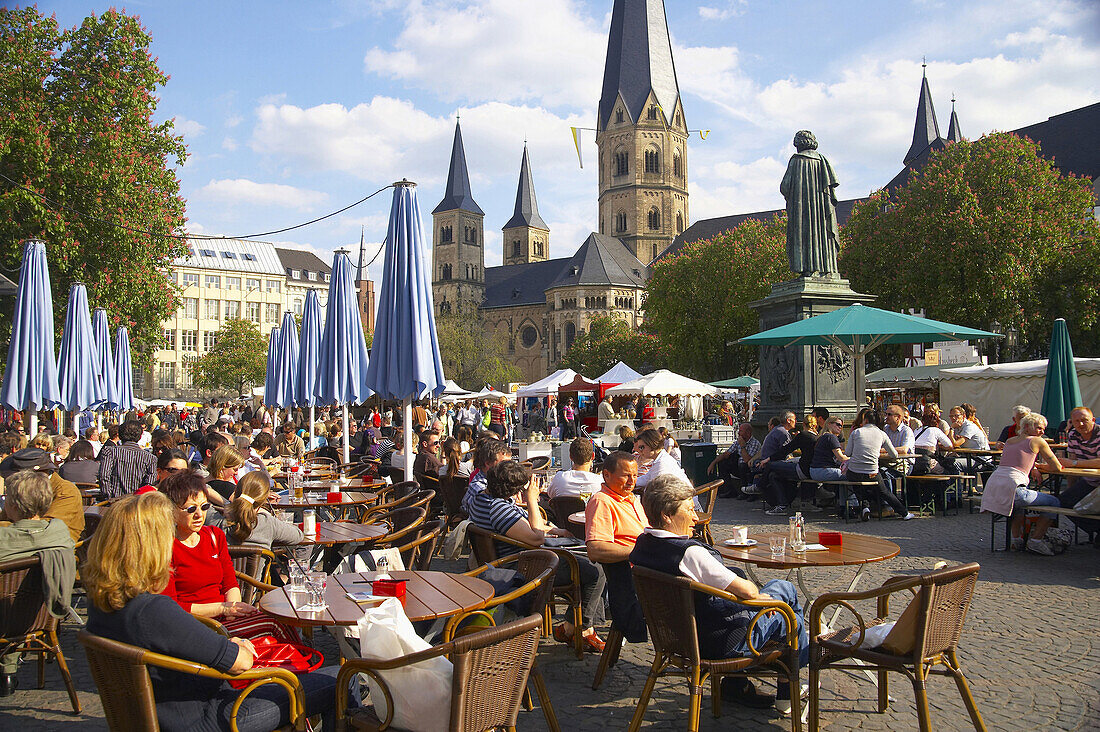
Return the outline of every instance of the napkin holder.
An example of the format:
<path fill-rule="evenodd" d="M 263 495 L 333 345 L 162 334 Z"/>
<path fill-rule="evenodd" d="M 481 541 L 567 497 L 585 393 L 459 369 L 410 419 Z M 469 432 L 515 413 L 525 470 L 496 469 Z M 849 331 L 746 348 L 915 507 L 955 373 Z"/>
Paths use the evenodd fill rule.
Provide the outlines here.
<path fill-rule="evenodd" d="M 818 543 L 830 547 L 841 547 L 843 543 L 843 538 L 841 532 L 823 531 L 818 533 Z"/>

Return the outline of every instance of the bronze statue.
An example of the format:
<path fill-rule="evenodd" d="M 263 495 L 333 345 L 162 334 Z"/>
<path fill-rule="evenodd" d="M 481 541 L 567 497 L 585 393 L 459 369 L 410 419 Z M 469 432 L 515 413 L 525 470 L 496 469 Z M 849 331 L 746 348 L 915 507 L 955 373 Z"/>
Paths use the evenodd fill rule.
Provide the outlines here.
<path fill-rule="evenodd" d="M 817 151 L 818 142 L 809 130 L 801 130 L 793 137 L 797 152 L 792 156 L 779 189 L 786 200 L 787 220 L 787 248 L 791 270 L 803 277 L 834 277 L 838 276 L 837 257 L 839 248 L 838 229 L 835 210 L 837 202 L 835 191 L 838 181 L 829 161 Z"/>

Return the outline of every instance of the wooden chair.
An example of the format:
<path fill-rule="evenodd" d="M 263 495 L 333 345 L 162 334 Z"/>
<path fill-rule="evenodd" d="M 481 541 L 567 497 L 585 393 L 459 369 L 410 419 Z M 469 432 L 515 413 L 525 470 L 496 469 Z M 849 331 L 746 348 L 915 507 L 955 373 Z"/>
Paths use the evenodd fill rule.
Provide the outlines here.
<path fill-rule="evenodd" d="M 401 497 L 368 509 L 360 520 L 360 523 L 374 523 L 374 517 L 400 508 L 415 507 L 424 507 L 427 511 L 427 507 L 434 495 L 434 491 L 426 491 L 416 490 Z"/>
<path fill-rule="evenodd" d="M 581 630 L 583 626 L 581 602 L 581 587 L 579 566 L 576 557 L 564 549 L 553 549 L 560 562 L 565 563 L 570 569 L 570 582 L 562 584 L 555 584 L 550 605 L 555 597 L 560 599 L 567 605 L 571 622 L 576 630 L 574 634 L 574 649 L 578 659 L 582 659 L 584 654 Z M 495 542 L 513 545 L 523 550 L 530 550 L 535 548 L 516 540 L 481 528 L 471 522 L 467 527 L 467 534 L 474 559 L 478 564 L 487 564 L 499 559 Z M 546 616 L 547 623 L 546 630 L 550 631 L 548 612 Z"/>
<path fill-rule="evenodd" d="M 380 537 L 370 544 L 371 548 L 381 548 L 399 546 L 401 542 L 407 540 L 417 528 L 426 520 L 427 512 L 424 507 L 400 507 L 382 514 L 376 515 L 373 520 L 365 523 L 383 523 L 388 525 L 389 529 L 388 533 Z"/>
<path fill-rule="evenodd" d="M 815 732 L 819 727 L 820 705 L 820 673 L 828 669 L 861 670 L 878 671 L 878 712 L 885 712 L 889 699 L 887 671 L 905 674 L 914 687 L 919 728 L 923 732 L 932 730 L 925 679 L 931 674 L 952 676 L 976 730 L 983 732 L 986 728 L 959 663 L 956 653 L 966 615 L 976 586 L 980 565 L 972 563 L 935 571 L 914 577 L 895 577 L 888 580 L 879 588 L 860 592 L 826 593 L 818 597 L 809 610 L 810 636 L 810 731 Z M 917 590 L 910 603 L 917 603 L 912 652 L 904 655 L 891 653 L 882 648 L 860 648 L 867 628 L 885 622 L 889 614 L 890 594 Z M 834 605 L 846 608 L 855 615 L 857 626 L 823 633 L 821 619 L 825 608 Z M 868 621 L 850 604 L 855 601 L 877 599 L 876 617 Z"/>
<path fill-rule="evenodd" d="M 89 483 L 81 482 L 74 483 L 81 493 L 83 506 L 89 506 L 95 503 L 102 495 L 102 491 L 98 483 L 93 482 Z"/>
<path fill-rule="evenodd" d="M 485 730 L 501 728 L 514 730 L 519 709 L 539 642 L 540 615 L 532 615 L 499 627 L 492 627 L 410 655 L 388 660 L 350 659 L 344 662 L 337 678 L 336 707 L 336 729 L 345 731 L 350 723 L 356 730 L 387 730 L 393 715 L 393 699 L 379 671 L 398 668 L 441 656 L 447 656 L 453 664 L 450 710 L 450 730 Z M 376 681 L 386 699 L 389 712 L 386 719 L 379 719 L 372 706 L 348 711 L 348 687 L 357 672 L 366 674 Z"/>
<path fill-rule="evenodd" d="M 228 550 L 238 576 L 243 575 L 271 587 L 271 571 L 272 565 L 276 560 L 275 554 L 270 550 L 257 546 L 242 545 L 238 546 L 230 545 Z M 241 586 L 242 601 L 249 604 L 255 604 L 261 595 L 258 588 L 253 585 Z"/>
<path fill-rule="evenodd" d="M 699 499 L 703 510 L 697 513 L 697 518 L 695 526 L 695 533 L 699 539 L 709 545 L 713 546 L 714 540 L 709 528 L 713 515 L 714 508 L 719 490 L 724 484 L 724 479 L 719 479 L 696 488 L 693 495 Z"/>
<path fill-rule="evenodd" d="M 234 675 L 223 673 L 205 665 L 153 652 L 146 649 L 80 631 L 77 636 L 88 658 L 90 670 L 97 687 L 109 728 L 115 732 L 146 732 L 159 730 L 155 700 L 148 670 L 149 666 L 210 678 L 251 682 L 238 696 L 231 713 L 231 729 L 237 731 L 236 719 L 240 706 L 255 689 L 268 684 L 278 685 L 288 692 L 291 723 L 279 730 L 306 730 L 303 689 L 296 675 L 288 670 L 273 668 L 256 668 Z"/>
<path fill-rule="evenodd" d="M 657 678 L 666 673 L 681 674 L 688 678 L 690 698 L 688 728 L 694 732 L 699 728 L 702 687 L 709 677 L 711 681 L 712 711 L 715 718 L 721 715 L 720 677 L 728 675 L 786 675 L 791 691 L 791 723 L 793 732 L 801 731 L 801 720 L 798 667 L 798 636 L 796 615 L 787 603 L 771 600 L 743 600 L 723 591 L 681 577 L 673 576 L 635 565 L 632 570 L 637 593 L 655 651 L 655 657 L 628 730 L 635 732 L 640 726 Z M 749 625 L 750 655 L 723 659 L 705 659 L 699 646 L 695 617 L 695 593 L 711 595 L 744 605 L 761 608 Z M 768 612 L 778 612 L 785 621 L 788 632 L 782 642 L 771 641 L 760 648 L 751 647 L 751 634 L 756 622 Z"/>
<path fill-rule="evenodd" d="M 539 470 L 544 468 L 551 462 L 551 456 L 540 455 L 539 456 L 535 456 L 523 462 L 522 464 L 528 467 L 532 470 Z"/>
<path fill-rule="evenodd" d="M 446 523 L 441 519 L 429 520 L 417 526 L 417 531 L 405 537 L 412 538 L 409 542 L 397 548 L 401 555 L 404 566 L 411 570 L 426 571 L 430 569 L 430 565 Z"/>
<path fill-rule="evenodd" d="M 442 476 L 439 481 L 439 493 L 442 498 L 443 506 L 446 513 L 446 523 L 448 530 L 459 523 L 467 517 L 461 506 L 461 502 L 468 488 L 469 478 L 456 476 Z"/>
<path fill-rule="evenodd" d="M 575 512 L 584 512 L 586 504 L 584 500 L 577 496 L 558 496 L 550 499 L 550 505 L 555 524 L 560 527 L 569 529 L 577 538 L 584 540 L 586 532 L 585 524 L 571 521 L 568 517 Z"/>
<path fill-rule="evenodd" d="M 81 707 L 57 634 L 59 619 L 51 615 L 46 604 L 46 592 L 39 555 L 0 562 L 0 655 L 14 652 L 38 654 L 38 688 L 43 688 L 45 683 L 45 656 L 50 655 L 56 658 L 74 713 L 80 714 Z"/>

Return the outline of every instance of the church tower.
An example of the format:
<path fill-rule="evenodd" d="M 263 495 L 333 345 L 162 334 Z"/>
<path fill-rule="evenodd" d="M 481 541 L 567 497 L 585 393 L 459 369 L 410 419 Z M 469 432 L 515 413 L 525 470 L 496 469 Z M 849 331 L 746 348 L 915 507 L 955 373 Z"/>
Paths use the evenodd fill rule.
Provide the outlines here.
<path fill-rule="evenodd" d="M 936 146 L 932 149 L 942 149 L 944 143 L 941 137 L 926 72 L 927 64 L 922 64 L 922 80 L 916 115 L 913 139 L 910 147 L 903 160 L 903 164 L 908 166 L 931 146 Z"/>
<path fill-rule="evenodd" d="M 503 227 L 503 265 L 509 265 L 548 260 L 549 252 L 549 228 L 539 214 L 531 174 L 528 150 L 525 143 L 522 159 L 514 212 L 511 218 Z"/>
<path fill-rule="evenodd" d="M 619 238 L 644 264 L 653 261 L 689 225 L 686 154 L 688 137 L 674 65 L 663 0 L 615 0 L 613 11 L 597 123 L 596 141 L 599 151 L 599 233 Z"/>
<path fill-rule="evenodd" d="M 361 239 L 355 285 L 359 315 L 366 333 L 373 333 L 375 322 L 375 295 L 372 280 L 368 279 L 364 233 L 361 229 Z"/>
<path fill-rule="evenodd" d="M 433 209 L 433 295 L 438 314 L 475 312 L 484 299 L 484 235 L 483 228 L 484 212 L 473 200 L 462 139 L 460 125 L 457 121 L 445 194 L 442 201 Z"/>

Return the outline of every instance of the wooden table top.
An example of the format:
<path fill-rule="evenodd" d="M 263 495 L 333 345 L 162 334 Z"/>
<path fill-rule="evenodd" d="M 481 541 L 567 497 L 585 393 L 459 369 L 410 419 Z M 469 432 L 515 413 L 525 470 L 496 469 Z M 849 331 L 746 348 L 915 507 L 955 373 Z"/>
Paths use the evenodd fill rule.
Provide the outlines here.
<path fill-rule="evenodd" d="M 772 559 L 769 543 L 770 536 L 786 536 L 786 533 L 753 534 L 748 537 L 757 541 L 757 545 L 747 548 L 731 548 L 720 541 L 714 546 L 724 558 L 754 564 L 764 568 L 787 569 L 802 567 L 857 565 L 881 561 L 895 557 L 900 553 L 899 545 L 891 541 L 877 537 L 843 532 L 843 545 L 819 551 L 808 551 L 796 555 L 788 546 L 782 559 Z M 807 543 L 817 543 L 817 532 L 807 532 Z"/>
<path fill-rule="evenodd" d="M 330 546 L 340 544 L 370 542 L 388 533 L 388 526 L 384 524 L 362 524 L 351 522 L 318 522 L 316 526 L 316 535 L 306 535 L 303 544 Z"/>
<path fill-rule="evenodd" d="M 411 621 L 433 620 L 480 608 L 495 595 L 492 586 L 481 579 L 435 571 L 393 571 L 388 574 L 395 579 L 407 580 L 405 611 Z M 257 604 L 261 610 L 292 626 L 355 625 L 364 613 L 364 608 L 346 597 L 346 592 L 370 591 L 370 582 L 376 576 L 375 572 L 331 576 L 326 589 L 327 609 L 317 611 L 295 610 L 286 587 L 267 592 Z"/>
<path fill-rule="evenodd" d="M 950 451 L 962 455 L 991 456 L 1002 455 L 1003 450 L 994 448 L 982 450 L 983 449 L 965 448 L 955 448 Z"/>
<path fill-rule="evenodd" d="M 302 502 L 292 502 L 290 495 L 274 497 L 269 501 L 269 505 L 284 510 L 359 505 L 371 503 L 378 499 L 377 493 L 354 491 L 341 491 L 339 500 L 330 501 L 327 497 L 328 490 L 311 497 L 311 493 L 307 492 Z"/>
<path fill-rule="evenodd" d="M 1053 470 L 1048 464 L 1037 464 L 1036 467 L 1042 472 L 1056 475 L 1060 475 L 1082 477 L 1100 477 L 1100 469 L 1090 468 L 1080 468 L 1063 466 L 1060 471 Z"/>

